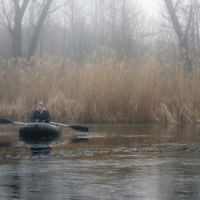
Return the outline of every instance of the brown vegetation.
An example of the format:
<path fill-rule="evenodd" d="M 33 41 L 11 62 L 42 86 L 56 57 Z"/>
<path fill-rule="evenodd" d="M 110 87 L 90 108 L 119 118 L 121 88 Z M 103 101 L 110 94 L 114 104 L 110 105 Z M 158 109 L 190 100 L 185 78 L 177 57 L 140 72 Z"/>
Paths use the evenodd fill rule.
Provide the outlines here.
<path fill-rule="evenodd" d="M 176 66 L 171 66 L 163 61 L 161 65 L 154 57 L 146 56 L 141 59 L 139 64 L 133 64 L 129 66 L 123 62 L 119 62 L 116 55 L 110 52 L 110 56 L 106 58 L 103 55 L 99 62 L 95 56 L 88 58 L 85 64 L 81 66 L 68 60 L 62 61 L 62 57 L 52 57 L 34 58 L 29 62 L 23 58 L 19 58 L 17 63 L 15 58 L 8 61 L 0 59 L 0 117 L 15 117 L 20 118 L 25 117 L 29 118 L 38 101 L 43 101 L 46 107 L 50 112 L 53 119 L 70 119 L 80 121 L 93 121 L 97 122 L 104 121 L 134 122 L 138 123 L 143 122 L 164 122 L 169 123 L 188 122 L 192 123 L 199 122 L 200 116 L 200 93 L 199 89 L 200 81 L 200 69 L 194 66 L 192 72 L 190 73 L 184 71 L 181 63 Z"/>

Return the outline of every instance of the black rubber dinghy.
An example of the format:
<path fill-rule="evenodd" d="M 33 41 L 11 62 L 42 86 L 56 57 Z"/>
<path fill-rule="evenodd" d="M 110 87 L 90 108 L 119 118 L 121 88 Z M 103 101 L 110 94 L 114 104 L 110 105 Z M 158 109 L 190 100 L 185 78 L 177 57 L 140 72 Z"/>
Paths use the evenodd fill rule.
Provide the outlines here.
<path fill-rule="evenodd" d="M 52 137 L 61 135 L 62 129 L 58 126 L 52 125 L 48 123 L 44 123 L 36 122 L 34 123 L 30 123 L 26 124 L 21 127 L 20 126 L 19 132 L 20 136 L 27 137 Z"/>

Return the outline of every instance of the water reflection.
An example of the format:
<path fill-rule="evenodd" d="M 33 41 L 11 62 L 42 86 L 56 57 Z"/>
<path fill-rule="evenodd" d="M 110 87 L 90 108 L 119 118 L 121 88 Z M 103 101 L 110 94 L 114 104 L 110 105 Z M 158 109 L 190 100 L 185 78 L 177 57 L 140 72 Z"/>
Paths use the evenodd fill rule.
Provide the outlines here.
<path fill-rule="evenodd" d="M 200 198 L 200 165 L 199 161 L 200 153 L 198 149 L 200 141 L 200 125 L 171 125 L 167 126 L 149 125 L 142 126 L 138 125 L 115 125 L 111 126 L 103 125 L 95 125 L 90 128 L 90 132 L 86 135 L 82 135 L 74 131 L 67 129 L 63 130 L 62 138 L 56 140 L 44 139 L 36 140 L 19 137 L 17 128 L 3 129 L 0 132 L 0 140 L 2 144 L 2 148 L 0 148 L 0 199 L 62 199 L 85 199 L 89 200 L 98 199 L 109 200 L 113 199 L 126 200 L 132 199 L 137 200 L 145 199 L 152 200 L 168 199 L 195 200 Z M 164 150 L 159 152 L 143 151 L 151 148 Z M 142 151 L 133 151 L 137 148 Z M 10 146 L 3 145 L 9 143 Z"/>
<path fill-rule="evenodd" d="M 51 150 L 51 145 L 53 145 L 61 139 L 61 135 L 54 135 L 56 136 L 37 137 L 33 137 L 19 136 L 19 141 L 23 142 L 28 148 L 29 146 L 32 153 L 33 156 L 38 155 L 49 155 Z"/>
<path fill-rule="evenodd" d="M 38 155 L 49 155 L 51 150 L 51 147 L 30 147 L 30 149 L 32 153 L 33 156 Z"/>
<path fill-rule="evenodd" d="M 73 137 L 71 140 L 72 143 L 87 142 L 88 142 L 89 139 L 86 137 Z"/>
<path fill-rule="evenodd" d="M 0 147 L 10 147 L 11 145 L 11 144 L 7 142 L 2 142 L 4 143 L 0 143 Z"/>

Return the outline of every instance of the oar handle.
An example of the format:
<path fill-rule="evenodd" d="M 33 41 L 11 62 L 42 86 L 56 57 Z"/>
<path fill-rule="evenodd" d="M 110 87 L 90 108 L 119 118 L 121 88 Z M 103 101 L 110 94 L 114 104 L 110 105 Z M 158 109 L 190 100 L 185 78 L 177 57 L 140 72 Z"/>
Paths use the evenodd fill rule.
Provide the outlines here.
<path fill-rule="evenodd" d="M 69 125 L 62 124 L 54 122 L 49 122 L 52 124 L 58 125 L 62 126 L 69 127 Z"/>
<path fill-rule="evenodd" d="M 17 122 L 14 122 L 7 119 L 0 119 L 0 124 L 19 124 L 24 125 L 28 123 Z"/>
<path fill-rule="evenodd" d="M 75 125 L 67 125 L 53 122 L 49 122 L 56 125 L 58 125 L 68 127 L 72 128 L 72 129 L 84 132 L 88 132 L 88 128 L 86 127 L 79 126 Z"/>
<path fill-rule="evenodd" d="M 12 123 L 17 124 L 26 125 L 27 123 L 18 122 L 14 122 Z"/>

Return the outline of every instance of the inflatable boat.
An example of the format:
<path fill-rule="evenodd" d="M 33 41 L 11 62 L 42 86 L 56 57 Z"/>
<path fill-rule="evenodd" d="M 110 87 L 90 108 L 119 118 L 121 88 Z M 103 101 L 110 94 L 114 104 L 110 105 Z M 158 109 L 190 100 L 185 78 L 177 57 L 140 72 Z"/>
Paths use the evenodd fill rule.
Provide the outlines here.
<path fill-rule="evenodd" d="M 19 135 L 23 137 L 53 137 L 61 135 L 62 129 L 58 126 L 52 125 L 48 123 L 35 122 L 33 123 L 28 123 L 20 127 L 19 131 Z"/>

